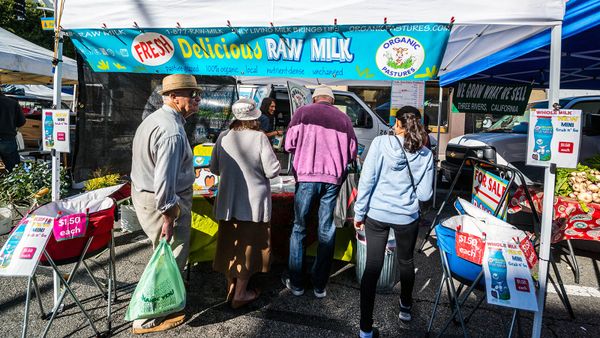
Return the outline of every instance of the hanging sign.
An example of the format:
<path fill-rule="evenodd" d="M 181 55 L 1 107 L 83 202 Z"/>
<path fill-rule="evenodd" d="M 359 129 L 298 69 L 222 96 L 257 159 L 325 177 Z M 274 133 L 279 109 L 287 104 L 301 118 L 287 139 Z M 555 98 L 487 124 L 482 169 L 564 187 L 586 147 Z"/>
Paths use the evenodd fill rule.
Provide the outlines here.
<path fill-rule="evenodd" d="M 60 110 L 43 110 L 43 151 L 49 151 L 53 149 L 59 152 L 70 152 L 69 110 L 64 109 Z"/>
<path fill-rule="evenodd" d="M 491 214 L 493 214 L 500 203 L 502 196 L 506 190 L 509 182 L 488 171 L 484 170 L 477 166 L 474 166 L 474 173 L 472 193 L 472 203 L 479 208 Z M 508 204 L 507 200 L 508 196 L 506 195 L 502 210 L 499 211 L 498 217 L 505 221 L 507 216 L 507 208 Z"/>
<path fill-rule="evenodd" d="M 54 237 L 57 242 L 67 240 L 78 238 L 85 236 L 87 228 L 87 217 L 86 213 L 78 213 L 76 214 L 66 215 L 55 219 L 54 222 L 53 231 Z"/>
<path fill-rule="evenodd" d="M 52 232 L 54 221 L 52 217 L 38 216 L 29 216 L 22 219 L 11 234 L 0 252 L 0 276 L 30 276 L 34 273 L 41 255 Z"/>
<path fill-rule="evenodd" d="M 527 165 L 549 167 L 550 163 L 554 163 L 561 168 L 576 168 L 578 161 L 581 136 L 581 110 L 544 110 L 538 109 L 531 111 L 529 125 L 527 151 Z"/>
<path fill-rule="evenodd" d="M 481 265 L 482 263 L 485 245 L 483 238 L 465 232 L 457 231 L 456 234 L 456 250 L 457 256 L 475 264 Z"/>
<path fill-rule="evenodd" d="M 475 81 L 460 81 L 455 87 L 453 94 L 453 103 L 461 113 L 479 113 L 505 115 L 523 115 L 526 109 L 532 89 L 530 84 L 521 84 L 517 85 L 511 84 L 503 84 L 487 83 Z"/>
<path fill-rule="evenodd" d="M 424 24 L 376 25 L 296 26 L 271 27 L 172 28 L 158 29 L 99 29 L 73 30 L 68 32 L 75 46 L 93 70 L 98 72 L 161 73 L 165 74 L 180 73 L 229 76 L 251 76 L 348 79 L 359 80 L 430 80 L 436 77 L 450 32 L 447 24 L 428 23 Z"/>
<path fill-rule="evenodd" d="M 483 259 L 483 264 L 486 286 L 487 303 L 491 304 L 537 312 L 536 289 L 525 256 L 519 247 L 516 243 L 500 241 L 490 241 L 489 238 L 486 242 L 486 248 Z"/>
<path fill-rule="evenodd" d="M 54 24 L 55 20 L 54 17 L 44 17 L 39 20 L 41 20 L 41 24 L 42 30 L 54 30 Z"/>
<path fill-rule="evenodd" d="M 392 127 L 395 123 L 397 111 L 404 106 L 412 106 L 418 109 L 422 114 L 424 110 L 425 86 L 425 81 L 392 81 L 391 93 L 390 116 L 389 122 Z"/>

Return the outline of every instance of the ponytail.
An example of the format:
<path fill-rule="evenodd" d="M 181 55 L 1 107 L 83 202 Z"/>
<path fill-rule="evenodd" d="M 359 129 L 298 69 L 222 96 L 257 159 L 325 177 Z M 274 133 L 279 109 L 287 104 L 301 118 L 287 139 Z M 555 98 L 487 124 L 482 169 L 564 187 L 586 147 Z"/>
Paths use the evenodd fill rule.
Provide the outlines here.
<path fill-rule="evenodd" d="M 426 137 L 428 137 L 424 127 L 420 120 L 421 116 L 420 112 L 415 107 L 409 106 L 403 106 L 397 113 L 396 117 L 400 122 L 405 131 L 404 138 L 404 148 L 410 153 L 414 153 L 420 150 L 424 146 Z"/>

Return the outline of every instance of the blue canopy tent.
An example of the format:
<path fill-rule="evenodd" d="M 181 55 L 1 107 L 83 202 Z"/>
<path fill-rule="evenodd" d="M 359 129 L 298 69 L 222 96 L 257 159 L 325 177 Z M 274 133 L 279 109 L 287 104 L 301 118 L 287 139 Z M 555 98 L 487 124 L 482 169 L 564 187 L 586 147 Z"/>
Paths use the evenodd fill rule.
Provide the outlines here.
<path fill-rule="evenodd" d="M 498 83 L 509 82 L 532 83 L 534 87 L 545 88 L 549 87 L 550 30 L 546 30 L 510 47 L 471 63 L 461 68 L 444 73 L 445 59 L 442 63 L 440 86 L 446 86 L 463 79 L 488 81 Z M 562 89 L 600 89 L 600 49 L 597 44 L 600 37 L 600 0 L 569 0 L 566 5 L 566 11 L 562 31 L 562 48 L 560 84 Z"/>

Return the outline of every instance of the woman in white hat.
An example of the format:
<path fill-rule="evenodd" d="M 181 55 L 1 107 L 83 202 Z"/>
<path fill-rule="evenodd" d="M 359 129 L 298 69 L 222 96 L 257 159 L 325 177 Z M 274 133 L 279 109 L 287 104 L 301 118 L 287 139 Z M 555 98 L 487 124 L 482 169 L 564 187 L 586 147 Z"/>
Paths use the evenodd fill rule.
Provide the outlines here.
<path fill-rule="evenodd" d="M 260 129 L 258 119 L 261 114 L 253 100 L 241 99 L 233 104 L 232 109 L 235 119 L 229 126 L 229 130 L 220 134 L 213 150 L 210 166 L 211 172 L 220 176 L 219 187 L 215 205 L 215 216 L 219 221 L 219 230 L 216 255 L 212 267 L 226 276 L 228 283 L 228 298 L 233 308 L 238 308 L 258 299 L 259 290 L 247 290 L 248 281 L 255 272 L 268 272 L 270 263 L 270 234 L 271 200 L 270 180 L 279 174 L 280 166 L 267 137 Z"/>

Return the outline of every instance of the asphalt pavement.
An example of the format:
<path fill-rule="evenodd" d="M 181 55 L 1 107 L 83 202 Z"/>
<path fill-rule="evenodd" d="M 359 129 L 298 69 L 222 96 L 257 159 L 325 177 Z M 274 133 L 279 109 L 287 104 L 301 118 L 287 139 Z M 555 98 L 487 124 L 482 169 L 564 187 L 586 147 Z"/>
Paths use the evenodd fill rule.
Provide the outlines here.
<path fill-rule="evenodd" d="M 283 287 L 279 279 L 285 268 L 285 257 L 275 257 L 271 272 L 257 276 L 250 283 L 262 290 L 261 298 L 244 309 L 232 310 L 225 301 L 225 278 L 212 270 L 210 262 L 198 264 L 191 268 L 186 312 L 188 320 L 178 328 L 158 334 L 151 334 L 146 336 L 168 337 L 356 337 L 359 330 L 359 284 L 356 279 L 354 265 L 339 261 L 334 264 L 326 299 L 316 299 L 309 288 L 303 296 L 296 297 Z M 543 326 L 543 337 L 600 337 L 600 325 L 597 314 L 600 309 L 600 268 L 598 262 L 599 254 L 580 250 L 577 257 L 581 273 L 581 284 L 575 284 L 573 271 L 563 255 L 556 252 L 556 257 L 560 259 L 559 269 L 576 317 L 570 318 L 556 293 L 549 292 Z M 415 302 L 412 321 L 408 324 L 398 321 L 398 309 L 399 283 L 391 292 L 379 294 L 376 300 L 374 320 L 383 337 L 416 337 L 425 336 L 435 297 L 442 273 L 438 251 L 430 241 L 424 253 L 415 255 L 417 274 L 414 294 Z M 116 232 L 118 298 L 113 307 L 112 337 L 131 337 L 131 323 L 125 321 L 124 316 L 133 290 L 152 253 L 151 245 L 141 232 L 133 233 Z M 21 335 L 27 281 L 23 278 L 1 278 L 0 283 L 0 337 L 17 337 Z M 508 309 L 487 305 L 485 300 L 466 324 L 470 337 L 507 337 L 512 312 Z M 94 333 L 71 298 L 67 296 L 64 308 L 50 328 L 48 337 L 93 337 Z M 83 302 L 100 331 L 107 330 L 106 300 L 96 296 L 97 290 L 83 268 L 78 270 L 73 289 Z M 38 278 L 46 313 L 50 309 L 52 302 L 52 274 L 45 268 L 39 268 Z M 47 321 L 41 318 L 37 300 L 32 298 L 27 336 L 40 336 Z M 448 299 L 444 292 L 438 313 L 435 319 L 431 336 L 437 336 L 450 313 Z M 89 266 L 103 281 L 106 277 L 107 255 L 106 253 Z M 533 314 L 523 312 L 520 317 L 521 329 L 524 336 L 530 336 Z M 459 325 L 451 322 L 444 336 L 463 336 Z M 467 300 L 464 309 L 471 310 L 482 295 L 478 293 Z M 5 235 L 0 237 L 0 245 L 8 239 Z M 427 227 L 421 227 L 421 239 Z M 71 266 L 62 266 L 65 273 Z M 289 231 L 289 229 L 275 229 L 272 231 Z M 600 243 L 595 243 L 591 248 L 600 247 Z M 432 219 L 431 211 L 426 217 Z"/>

